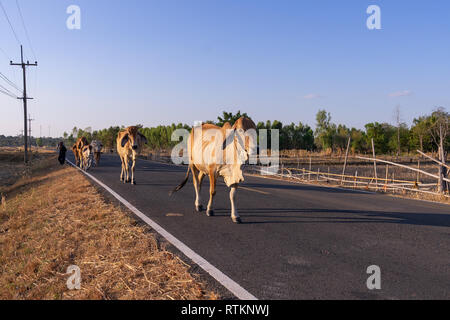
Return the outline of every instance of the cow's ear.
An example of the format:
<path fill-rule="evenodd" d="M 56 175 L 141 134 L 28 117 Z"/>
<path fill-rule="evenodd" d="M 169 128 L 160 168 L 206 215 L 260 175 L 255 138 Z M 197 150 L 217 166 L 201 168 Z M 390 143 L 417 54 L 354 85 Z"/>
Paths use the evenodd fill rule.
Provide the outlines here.
<path fill-rule="evenodd" d="M 235 130 L 226 130 L 227 134 L 225 139 L 223 143 L 222 149 L 225 150 L 231 142 L 232 144 L 234 140 Z"/>
<path fill-rule="evenodd" d="M 124 136 L 121 141 L 121 146 L 124 147 L 126 146 L 124 145 L 128 142 L 129 138 L 128 134 L 124 135 Z"/>
<path fill-rule="evenodd" d="M 139 135 L 141 138 L 144 144 L 147 144 L 148 142 L 147 138 L 142 134 L 140 132 Z"/>

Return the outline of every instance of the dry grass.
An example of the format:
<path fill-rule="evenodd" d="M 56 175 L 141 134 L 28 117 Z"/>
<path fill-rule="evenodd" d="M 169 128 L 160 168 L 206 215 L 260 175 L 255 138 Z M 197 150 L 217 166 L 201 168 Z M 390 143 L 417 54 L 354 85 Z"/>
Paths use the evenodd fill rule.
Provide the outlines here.
<path fill-rule="evenodd" d="M 148 229 L 138 224 L 118 207 L 106 202 L 88 180 L 74 169 L 66 167 L 62 169 L 55 164 L 43 174 L 31 177 L 8 189 L 9 195 L 2 203 L 0 210 L 0 299 L 217 299 L 218 295 L 205 289 L 205 284 L 200 281 L 199 277 L 188 272 L 190 267 L 175 255 L 165 249 Z M 81 270 L 81 290 L 70 291 L 65 284 L 69 276 L 66 272 L 69 265 L 77 265 Z"/>
<path fill-rule="evenodd" d="M 56 161 L 57 156 L 54 150 L 39 149 L 39 150 L 34 149 L 30 156 L 31 162 L 26 166 L 23 161 L 23 149 L 11 147 L 0 147 L 0 193 L 8 193 L 10 189 L 15 189 L 23 183 L 27 183 L 31 177 L 41 171 L 53 166 Z"/>

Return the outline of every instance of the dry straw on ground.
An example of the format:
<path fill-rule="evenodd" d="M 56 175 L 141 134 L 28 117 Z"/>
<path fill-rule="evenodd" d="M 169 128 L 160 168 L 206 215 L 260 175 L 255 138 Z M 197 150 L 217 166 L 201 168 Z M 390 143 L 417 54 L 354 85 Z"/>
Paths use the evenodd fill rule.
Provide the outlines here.
<path fill-rule="evenodd" d="M 0 299 L 217 299 L 218 295 L 205 289 L 205 285 L 198 277 L 189 272 L 190 267 L 175 255 L 165 249 L 148 229 L 137 223 L 118 207 L 106 202 L 88 180 L 74 169 L 66 167 L 62 169 L 53 167 L 50 171 L 38 177 L 33 177 L 9 189 L 4 208 L 0 208 Z M 68 290 L 66 283 L 69 276 L 66 272 L 69 265 L 77 265 L 81 270 L 81 290 Z"/>

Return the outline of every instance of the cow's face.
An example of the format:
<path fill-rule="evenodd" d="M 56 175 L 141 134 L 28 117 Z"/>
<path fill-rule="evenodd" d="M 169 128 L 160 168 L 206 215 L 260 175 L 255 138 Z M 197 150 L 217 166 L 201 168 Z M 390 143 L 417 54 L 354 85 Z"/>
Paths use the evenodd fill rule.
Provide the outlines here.
<path fill-rule="evenodd" d="M 222 166 L 219 172 L 219 173 L 224 179 L 225 184 L 229 187 L 233 185 L 242 183 L 244 180 L 243 174 L 242 172 L 241 165 L 235 164 L 229 164 Z"/>
<path fill-rule="evenodd" d="M 123 137 L 121 143 L 122 147 L 125 147 L 126 144 L 129 143 L 132 150 L 137 151 L 143 144 L 147 143 L 147 138 L 146 140 L 145 136 L 138 132 L 136 127 L 131 127 Z"/>
<path fill-rule="evenodd" d="M 245 144 L 245 149 L 248 156 L 256 156 L 257 152 L 257 128 L 255 124 L 252 120 L 248 118 L 243 117 L 238 119 L 233 127 L 235 129 L 243 129 L 241 130 L 237 130 L 237 132 L 241 137 Z"/>
<path fill-rule="evenodd" d="M 229 143 L 225 143 L 225 165 L 220 168 L 219 174 L 223 177 L 225 182 L 228 187 L 233 186 L 231 185 L 242 183 L 244 179 L 242 171 L 242 165 L 247 161 L 248 157 L 245 148 L 244 140 L 242 138 L 241 132 L 238 130 L 233 130 L 228 136 L 227 140 L 233 142 Z"/>
<path fill-rule="evenodd" d="M 84 147 L 83 146 L 82 153 L 85 158 L 89 158 L 91 156 L 92 152 L 92 146 L 89 145 Z"/>
<path fill-rule="evenodd" d="M 93 148 L 94 153 L 95 152 L 101 152 L 103 147 L 103 144 L 99 141 L 98 140 L 94 140 L 94 142 L 93 140 L 91 144 Z"/>
<path fill-rule="evenodd" d="M 224 160 L 226 164 L 241 165 L 245 163 L 248 159 L 248 154 L 245 148 L 245 132 L 241 129 L 234 129 L 232 130 L 227 130 L 227 136 L 224 142 L 222 147 L 225 154 Z"/>

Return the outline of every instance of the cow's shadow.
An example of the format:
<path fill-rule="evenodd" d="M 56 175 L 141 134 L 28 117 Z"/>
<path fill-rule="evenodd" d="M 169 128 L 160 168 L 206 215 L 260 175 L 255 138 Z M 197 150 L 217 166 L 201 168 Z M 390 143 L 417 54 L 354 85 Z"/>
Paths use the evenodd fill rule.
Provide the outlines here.
<path fill-rule="evenodd" d="M 239 213 L 243 220 L 243 224 L 283 224 L 301 223 L 305 224 L 328 223 L 346 224 L 371 223 L 406 224 L 410 225 L 425 226 L 450 227 L 450 214 L 405 212 L 377 211 L 359 210 L 306 208 L 302 209 L 296 208 L 239 208 Z M 230 217 L 230 209 L 219 208 L 214 210 L 216 217 Z"/>

